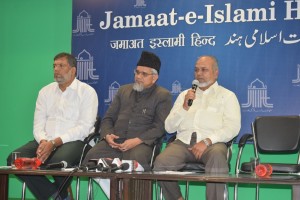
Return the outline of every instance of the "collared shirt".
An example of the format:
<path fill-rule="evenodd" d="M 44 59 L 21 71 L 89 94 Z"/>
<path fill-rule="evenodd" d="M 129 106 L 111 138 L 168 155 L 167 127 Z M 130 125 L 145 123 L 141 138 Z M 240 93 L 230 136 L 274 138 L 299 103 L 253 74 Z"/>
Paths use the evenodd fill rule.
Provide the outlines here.
<path fill-rule="evenodd" d="M 173 133 L 177 131 L 176 138 L 187 144 L 191 143 L 190 142 L 192 132 L 197 132 L 197 142 L 209 137 L 213 144 L 219 142 L 228 142 L 238 134 L 241 126 L 241 119 L 240 106 L 236 95 L 231 91 L 219 85 L 216 81 L 211 87 L 204 91 L 203 91 L 198 88 L 196 91 L 196 97 L 188 111 L 183 108 L 184 99 L 188 90 L 183 91 L 177 98 L 171 111 L 165 122 L 165 128 L 168 133 Z"/>
<path fill-rule="evenodd" d="M 63 143 L 79 140 L 83 140 L 91 131 L 95 122 L 98 109 L 98 98 L 96 92 L 91 86 L 76 79 L 75 78 L 71 85 L 63 92 L 59 89 L 58 83 L 54 82 L 46 86 L 40 90 L 36 103 L 36 107 L 34 117 L 34 137 L 37 142 L 39 142 L 43 139 L 50 140 L 59 137 L 62 139 Z"/>

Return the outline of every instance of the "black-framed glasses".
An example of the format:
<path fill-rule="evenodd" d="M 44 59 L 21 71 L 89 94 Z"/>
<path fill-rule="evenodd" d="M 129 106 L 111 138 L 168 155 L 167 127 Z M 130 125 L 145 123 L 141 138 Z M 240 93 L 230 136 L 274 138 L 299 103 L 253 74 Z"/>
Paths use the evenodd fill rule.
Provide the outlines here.
<path fill-rule="evenodd" d="M 142 72 L 136 69 L 134 71 L 135 76 L 136 75 L 140 75 L 140 74 L 145 78 L 149 76 L 150 75 L 154 75 L 154 73 L 150 73 Z"/>

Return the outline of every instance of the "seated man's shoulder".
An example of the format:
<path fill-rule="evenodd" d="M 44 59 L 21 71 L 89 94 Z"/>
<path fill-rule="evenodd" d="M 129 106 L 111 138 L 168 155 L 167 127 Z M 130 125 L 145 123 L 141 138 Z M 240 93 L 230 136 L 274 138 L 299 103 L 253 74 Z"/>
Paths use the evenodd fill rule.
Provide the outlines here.
<path fill-rule="evenodd" d="M 127 93 L 132 91 L 133 89 L 133 84 L 124 84 L 126 85 L 121 85 L 118 90 L 119 93 Z"/>
<path fill-rule="evenodd" d="M 165 88 L 161 86 L 158 86 L 156 90 L 156 93 L 163 94 L 164 95 L 171 96 L 171 95 L 170 91 Z"/>
<path fill-rule="evenodd" d="M 225 101 L 231 104 L 232 102 L 237 100 L 238 102 L 236 94 L 232 91 L 224 87 L 220 86 L 219 87 L 217 93 L 217 95 L 215 97 L 220 100 L 222 100 L 222 102 Z"/>
<path fill-rule="evenodd" d="M 132 90 L 133 86 L 133 84 L 129 83 L 131 84 L 127 84 L 121 85 L 119 89 L 123 90 L 128 89 Z"/>
<path fill-rule="evenodd" d="M 55 82 L 52 82 L 44 86 L 40 89 L 40 92 L 48 92 L 56 90 L 56 89 L 58 86 L 59 85 Z"/>
<path fill-rule="evenodd" d="M 95 92 L 95 89 L 90 85 L 84 82 L 78 80 L 78 89 L 80 90 L 92 92 Z"/>
<path fill-rule="evenodd" d="M 236 94 L 232 91 L 224 87 L 219 85 L 218 89 L 219 93 L 223 94 L 224 95 L 234 95 Z"/>

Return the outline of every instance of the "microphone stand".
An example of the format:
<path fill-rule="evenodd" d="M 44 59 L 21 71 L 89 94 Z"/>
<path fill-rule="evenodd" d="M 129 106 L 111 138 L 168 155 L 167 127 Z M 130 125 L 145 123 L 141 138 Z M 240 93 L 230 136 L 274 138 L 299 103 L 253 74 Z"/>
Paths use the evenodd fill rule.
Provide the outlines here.
<path fill-rule="evenodd" d="M 57 199 L 59 196 L 61 192 L 65 186 L 68 181 L 69 181 L 70 177 L 72 177 L 72 174 L 78 171 L 79 169 L 77 166 L 75 169 L 69 172 L 68 177 L 67 175 L 63 182 L 58 189 L 58 190 L 54 198 L 54 200 L 58 200 Z"/>

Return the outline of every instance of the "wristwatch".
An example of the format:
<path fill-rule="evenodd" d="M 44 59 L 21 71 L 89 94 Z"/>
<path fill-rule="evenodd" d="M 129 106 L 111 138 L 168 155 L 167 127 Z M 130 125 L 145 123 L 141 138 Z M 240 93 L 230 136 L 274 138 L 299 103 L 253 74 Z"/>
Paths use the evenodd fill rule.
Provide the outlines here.
<path fill-rule="evenodd" d="M 50 140 L 50 142 L 51 142 L 53 146 L 53 150 L 51 151 L 55 151 L 57 147 L 55 141 L 54 140 Z"/>
<path fill-rule="evenodd" d="M 203 139 L 203 141 L 207 147 L 211 146 L 210 142 L 206 139 Z"/>

